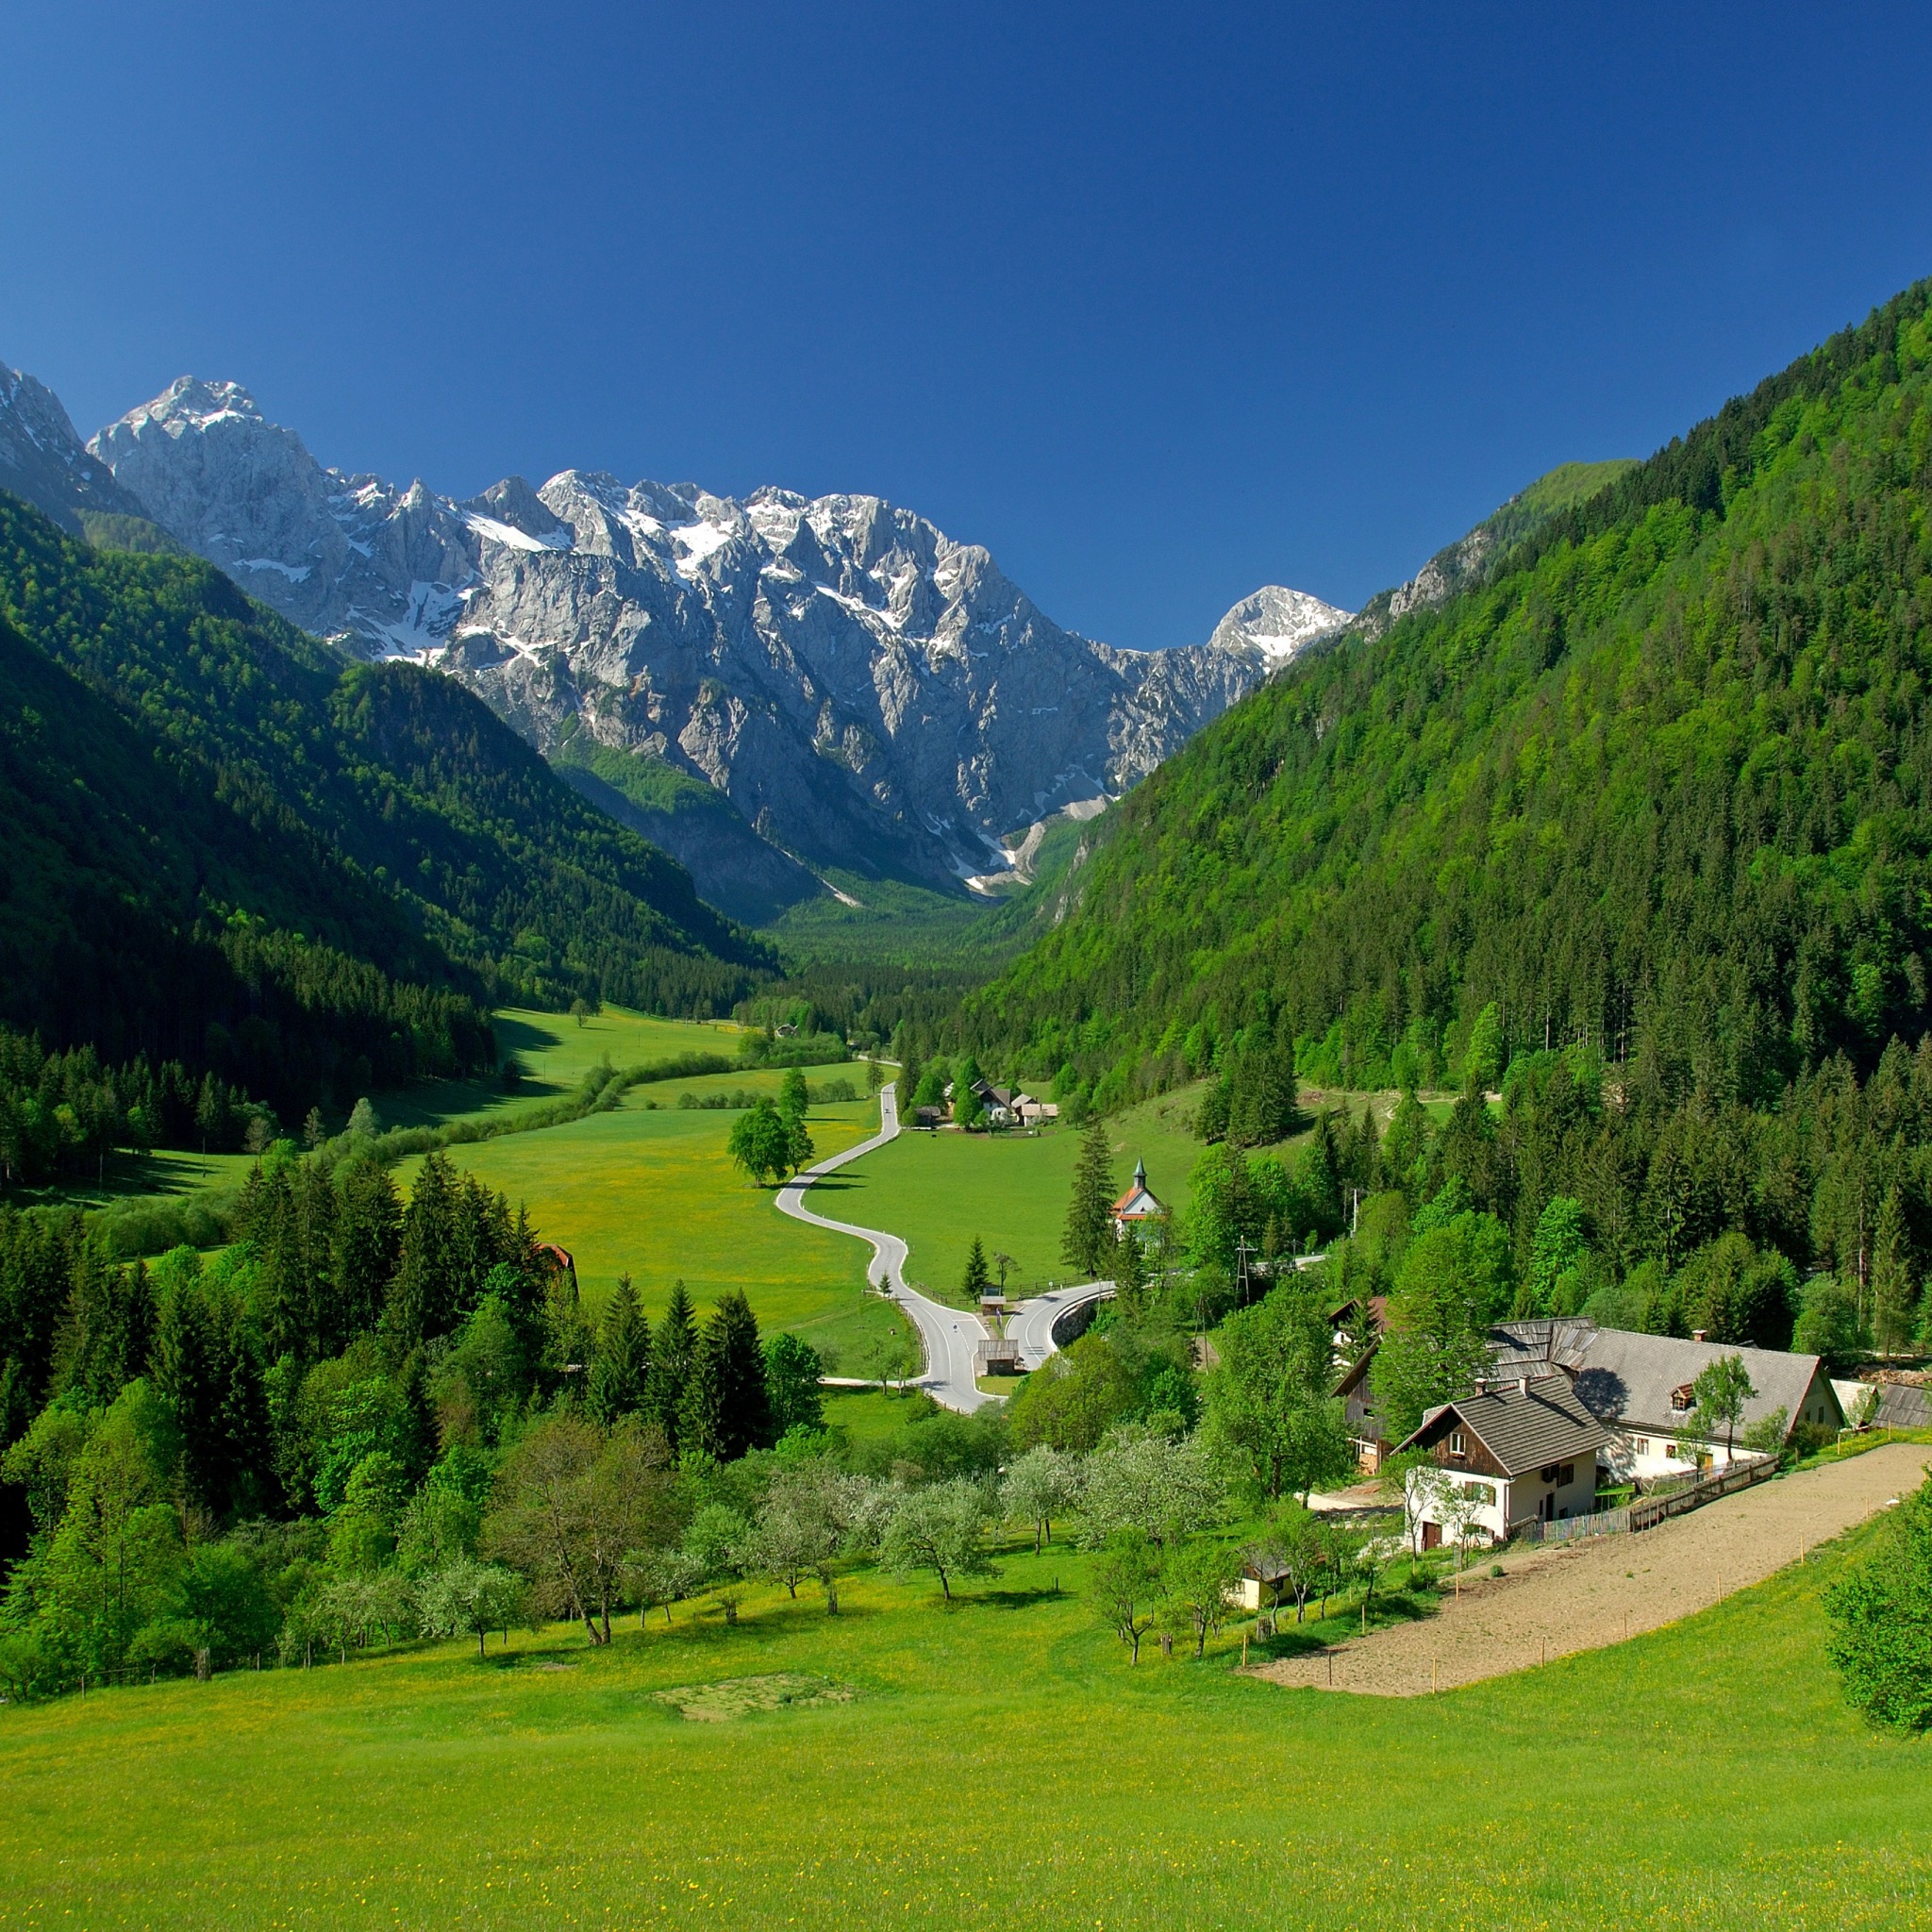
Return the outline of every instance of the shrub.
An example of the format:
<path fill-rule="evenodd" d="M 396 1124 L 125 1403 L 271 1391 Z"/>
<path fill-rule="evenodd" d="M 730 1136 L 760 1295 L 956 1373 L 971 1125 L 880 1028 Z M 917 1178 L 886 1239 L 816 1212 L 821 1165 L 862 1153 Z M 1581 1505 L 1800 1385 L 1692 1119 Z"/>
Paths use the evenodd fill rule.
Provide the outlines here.
<path fill-rule="evenodd" d="M 1832 1624 L 1826 1653 L 1840 1673 L 1846 1697 L 1876 1724 L 1903 1732 L 1923 1732 L 1932 1727 L 1932 1482 L 1904 1501 L 1881 1531 L 1877 1545 L 1859 1566 L 1826 1591 L 1825 1607 Z"/>

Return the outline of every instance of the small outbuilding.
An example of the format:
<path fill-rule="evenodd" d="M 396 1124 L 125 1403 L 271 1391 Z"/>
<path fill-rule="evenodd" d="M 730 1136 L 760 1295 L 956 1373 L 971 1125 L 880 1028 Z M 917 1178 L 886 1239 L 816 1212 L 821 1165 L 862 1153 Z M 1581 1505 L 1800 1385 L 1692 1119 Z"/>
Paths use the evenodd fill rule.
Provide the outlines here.
<path fill-rule="evenodd" d="M 1419 1467 L 1407 1477 L 1407 1521 L 1425 1549 L 1464 1535 L 1500 1544 L 1524 1524 L 1590 1514 L 1594 1506 L 1598 1457 L 1609 1433 L 1578 1397 L 1568 1376 L 1559 1373 L 1536 1378 L 1529 1376 L 1432 1408 L 1397 1452 L 1424 1451 L 1442 1474 Z"/>

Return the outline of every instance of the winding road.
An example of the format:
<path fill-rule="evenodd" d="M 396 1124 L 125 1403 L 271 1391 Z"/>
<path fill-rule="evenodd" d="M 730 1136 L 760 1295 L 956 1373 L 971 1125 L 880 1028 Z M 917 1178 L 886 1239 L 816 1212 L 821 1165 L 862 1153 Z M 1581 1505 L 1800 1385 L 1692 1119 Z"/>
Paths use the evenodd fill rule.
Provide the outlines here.
<path fill-rule="evenodd" d="M 975 1352 L 990 1337 L 978 1314 L 938 1303 L 907 1285 L 903 1272 L 908 1250 L 905 1240 L 889 1232 L 838 1221 L 813 1212 L 804 1201 L 812 1185 L 899 1136 L 895 1083 L 887 1083 L 880 1092 L 881 1126 L 879 1133 L 803 1171 L 775 1196 L 778 1210 L 798 1221 L 866 1241 L 874 1250 L 867 1278 L 904 1309 L 919 1334 L 925 1354 L 925 1369 L 917 1385 L 943 1406 L 967 1414 L 998 1398 L 980 1391 L 974 1375 Z M 1111 1282 L 1096 1282 L 1052 1291 L 1019 1305 L 1009 1321 L 1008 1333 L 1020 1341 L 1023 1364 L 1031 1370 L 1057 1349 L 1052 1328 L 1066 1314 L 1112 1291 Z"/>

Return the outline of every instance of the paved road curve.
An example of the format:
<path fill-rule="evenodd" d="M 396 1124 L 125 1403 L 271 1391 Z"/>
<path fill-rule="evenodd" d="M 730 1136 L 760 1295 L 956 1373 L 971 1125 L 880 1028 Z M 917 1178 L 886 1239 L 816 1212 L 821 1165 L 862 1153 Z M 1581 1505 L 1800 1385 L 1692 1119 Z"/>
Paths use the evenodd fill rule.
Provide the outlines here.
<path fill-rule="evenodd" d="M 976 1388 L 974 1353 L 989 1338 L 979 1316 L 938 1303 L 909 1287 L 903 1278 L 908 1244 L 895 1234 L 825 1218 L 805 1206 L 806 1191 L 817 1181 L 896 1138 L 900 1130 L 896 1104 L 896 1083 L 889 1083 L 880 1091 L 881 1129 L 878 1134 L 800 1173 L 775 1198 L 779 1210 L 796 1220 L 868 1241 L 874 1253 L 867 1275 L 905 1310 L 921 1337 L 926 1366 L 918 1385 L 941 1405 L 968 1414 L 992 1399 Z M 1095 1283 L 1049 1293 L 1021 1305 L 1009 1323 L 1009 1332 L 1021 1340 L 1024 1365 L 1033 1369 L 1054 1352 L 1052 1324 L 1071 1309 L 1111 1291 L 1111 1283 Z"/>

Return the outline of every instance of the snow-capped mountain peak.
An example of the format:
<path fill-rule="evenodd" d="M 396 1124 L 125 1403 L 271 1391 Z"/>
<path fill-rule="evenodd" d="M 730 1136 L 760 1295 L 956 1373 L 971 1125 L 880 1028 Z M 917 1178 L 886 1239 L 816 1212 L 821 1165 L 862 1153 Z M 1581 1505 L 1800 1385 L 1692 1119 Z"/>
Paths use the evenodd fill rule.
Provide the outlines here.
<path fill-rule="evenodd" d="M 1115 797 L 1309 640 L 1346 621 L 1331 605 L 1271 586 L 1235 608 L 1208 644 L 1145 653 L 1120 650 L 1062 629 L 1036 608 L 979 546 L 956 542 L 923 517 L 876 496 L 760 489 L 741 501 L 698 488 L 565 469 L 536 488 L 513 475 L 465 502 L 324 468 L 239 385 L 186 378 L 96 436 L 91 448 L 158 524 L 295 622 L 359 654 L 430 660 L 474 688 L 545 753 L 580 766 L 595 748 L 631 753 L 724 793 L 740 832 L 719 845 L 716 812 L 654 810 L 645 828 L 687 860 L 714 902 L 754 917 L 758 905 L 820 890 L 811 874 L 828 868 L 946 885 L 1011 864 L 1005 841 L 1057 811 Z M 759 877 L 756 894 L 740 891 L 746 863 Z"/>
<path fill-rule="evenodd" d="M 1280 586 L 1267 584 L 1231 608 L 1215 629 L 1209 642 L 1228 649 L 1244 643 L 1260 652 L 1271 672 L 1284 666 L 1308 645 L 1341 631 L 1351 620 L 1352 614 L 1307 593 Z"/>

